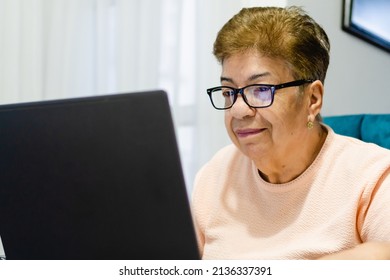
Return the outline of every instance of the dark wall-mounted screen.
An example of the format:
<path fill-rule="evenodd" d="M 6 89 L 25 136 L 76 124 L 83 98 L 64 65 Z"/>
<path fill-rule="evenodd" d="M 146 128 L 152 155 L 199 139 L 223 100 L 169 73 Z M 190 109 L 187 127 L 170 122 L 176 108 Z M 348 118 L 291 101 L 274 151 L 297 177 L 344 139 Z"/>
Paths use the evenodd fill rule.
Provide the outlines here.
<path fill-rule="evenodd" d="M 369 42 L 389 52 L 390 52 L 390 0 L 344 0 L 343 15 L 343 30 L 344 30 Z"/>

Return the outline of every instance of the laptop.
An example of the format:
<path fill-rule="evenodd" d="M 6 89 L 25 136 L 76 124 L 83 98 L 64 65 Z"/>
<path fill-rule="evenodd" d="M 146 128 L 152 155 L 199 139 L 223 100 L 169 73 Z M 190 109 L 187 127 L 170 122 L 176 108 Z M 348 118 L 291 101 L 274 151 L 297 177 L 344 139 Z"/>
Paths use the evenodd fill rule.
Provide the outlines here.
<path fill-rule="evenodd" d="M 0 235 L 3 245 L 6 259 L 41 260 L 102 260 L 199 259 L 198 252 L 191 214 L 167 94 L 163 91 L 153 91 L 35 102 L 0 106 Z"/>

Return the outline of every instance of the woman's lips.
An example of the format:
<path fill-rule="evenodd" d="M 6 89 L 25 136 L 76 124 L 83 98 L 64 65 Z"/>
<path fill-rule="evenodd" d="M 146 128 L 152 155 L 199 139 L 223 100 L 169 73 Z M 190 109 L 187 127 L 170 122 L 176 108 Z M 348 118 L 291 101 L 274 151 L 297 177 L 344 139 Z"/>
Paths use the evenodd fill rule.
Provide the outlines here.
<path fill-rule="evenodd" d="M 252 136 L 260 133 L 264 131 L 266 129 L 237 129 L 235 132 L 238 137 L 242 138 Z"/>

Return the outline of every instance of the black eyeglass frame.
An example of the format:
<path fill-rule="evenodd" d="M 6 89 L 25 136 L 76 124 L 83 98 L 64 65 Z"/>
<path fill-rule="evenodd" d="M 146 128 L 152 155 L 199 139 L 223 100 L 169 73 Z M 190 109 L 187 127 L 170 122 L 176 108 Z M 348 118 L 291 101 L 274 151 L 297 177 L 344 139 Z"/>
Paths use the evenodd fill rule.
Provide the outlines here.
<path fill-rule="evenodd" d="M 253 108 L 264 108 L 269 107 L 273 104 L 275 92 L 276 90 L 289 87 L 300 86 L 307 83 L 312 83 L 316 80 L 314 79 L 299 79 L 301 80 L 297 80 L 289 82 L 276 85 L 266 84 L 253 84 L 240 88 L 235 88 L 228 86 L 220 86 L 207 89 L 207 93 L 214 108 L 218 110 L 224 110 L 229 109 L 233 106 L 237 99 L 238 94 L 241 94 L 245 103 L 250 107 Z M 244 93 L 245 88 L 252 87 L 253 86 L 258 86 L 269 87 L 271 91 L 271 101 L 269 105 L 261 106 L 254 106 L 250 105 Z M 212 93 L 213 91 L 222 89 L 224 88 L 228 88 L 232 90 L 234 94 L 234 98 L 232 104 L 228 107 L 223 108 L 217 107 L 215 105 L 212 98 Z"/>

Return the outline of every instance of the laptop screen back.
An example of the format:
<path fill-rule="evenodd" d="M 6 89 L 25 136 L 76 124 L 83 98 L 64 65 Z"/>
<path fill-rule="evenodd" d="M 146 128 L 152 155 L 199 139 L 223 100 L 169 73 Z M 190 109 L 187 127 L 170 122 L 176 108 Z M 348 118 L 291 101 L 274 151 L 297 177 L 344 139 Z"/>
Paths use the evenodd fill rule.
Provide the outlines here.
<path fill-rule="evenodd" d="M 198 259 L 198 254 L 193 227 L 168 100 L 163 91 L 123 94 L 0 106 L 0 234 L 7 259 Z"/>

